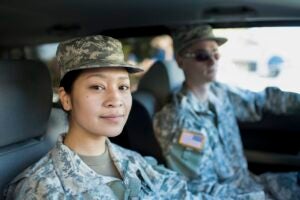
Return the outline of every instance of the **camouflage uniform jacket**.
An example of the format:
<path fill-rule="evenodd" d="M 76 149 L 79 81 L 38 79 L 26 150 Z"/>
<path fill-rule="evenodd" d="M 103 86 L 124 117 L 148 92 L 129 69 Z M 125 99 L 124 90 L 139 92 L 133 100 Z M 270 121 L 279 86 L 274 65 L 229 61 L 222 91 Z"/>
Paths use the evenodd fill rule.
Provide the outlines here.
<path fill-rule="evenodd" d="M 162 148 L 168 167 L 183 174 L 189 179 L 188 183 L 191 191 L 201 191 L 211 195 L 221 197 L 232 197 L 236 199 L 264 199 L 270 197 L 275 196 L 279 199 L 300 199 L 300 194 L 299 185 L 297 185 L 297 173 L 275 174 L 265 174 L 259 177 L 253 175 L 248 171 L 246 159 L 243 154 L 243 148 L 237 123 L 237 119 L 244 121 L 257 121 L 261 119 L 263 111 L 271 112 L 276 114 L 283 113 L 290 113 L 300 108 L 300 95 L 293 93 L 285 93 L 276 88 L 268 88 L 262 92 L 256 93 L 227 86 L 227 85 L 215 82 L 211 84 L 209 94 L 208 103 L 200 103 L 196 97 L 184 86 L 178 93 L 174 95 L 171 103 L 167 105 L 155 116 L 154 125 L 156 136 Z M 195 134 L 199 136 L 203 145 L 202 149 L 198 149 L 184 145 L 179 141 L 184 132 Z"/>
<path fill-rule="evenodd" d="M 62 143 L 64 136 L 60 136 L 56 145 L 46 156 L 19 175 L 10 183 L 6 198 L 11 199 L 53 199 L 57 200 L 64 199 L 117 199 L 111 188 L 107 184 L 110 182 L 118 179 L 111 177 L 99 175 L 91 169 L 80 159 L 78 155 Z M 107 144 L 110 155 L 121 175 L 126 189 L 124 199 L 214 199 L 216 198 L 206 197 L 200 194 L 194 195 L 187 191 L 187 185 L 183 177 L 174 172 L 156 164 L 154 159 L 149 157 L 147 160 L 137 153 L 123 148 L 111 143 L 107 139 Z"/>

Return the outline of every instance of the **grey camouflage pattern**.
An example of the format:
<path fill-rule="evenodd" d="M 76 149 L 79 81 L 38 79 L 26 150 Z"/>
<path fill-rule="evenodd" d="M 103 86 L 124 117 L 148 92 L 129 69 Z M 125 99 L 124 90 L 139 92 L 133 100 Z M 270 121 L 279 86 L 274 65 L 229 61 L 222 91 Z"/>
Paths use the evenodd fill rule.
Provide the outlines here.
<path fill-rule="evenodd" d="M 209 109 L 204 104 L 200 104 L 194 95 L 184 86 L 181 91 L 174 95 L 172 102 L 164 107 L 160 112 L 155 115 L 154 124 L 155 133 L 167 162 L 168 167 L 184 175 L 188 178 L 189 190 L 193 192 L 200 191 L 221 198 L 248 199 L 278 199 L 282 200 L 293 199 L 300 199 L 300 187 L 297 178 L 297 172 L 291 173 L 281 173 L 275 174 L 267 173 L 260 176 L 255 176 L 248 171 L 247 163 L 243 153 L 243 149 L 236 118 L 242 121 L 257 121 L 261 119 L 263 110 L 277 114 L 299 112 L 300 106 L 300 95 L 293 93 L 285 93 L 275 88 L 269 88 L 262 92 L 256 93 L 231 87 L 220 83 L 212 83 L 209 94 L 209 100 L 210 104 Z M 183 130 L 199 132 L 205 135 L 206 139 L 203 149 L 199 151 L 189 148 L 183 146 L 178 143 L 178 138 Z"/>
<path fill-rule="evenodd" d="M 6 199 L 28 200 L 35 199 L 51 199 L 55 200 L 68 199 L 107 199 L 111 200 L 117 198 L 112 190 L 109 186 L 111 182 L 119 179 L 113 177 L 103 176 L 98 174 L 87 166 L 76 153 L 72 151 L 62 143 L 63 137 L 62 135 L 55 146 L 46 156 L 19 175 L 10 183 L 7 194 Z M 111 143 L 107 139 L 107 144 L 110 155 L 121 175 L 126 189 L 124 199 L 151 199 L 155 200 L 160 199 L 187 199 L 210 200 L 217 199 L 212 197 L 200 194 L 192 194 L 187 189 L 187 185 L 183 177 L 177 173 L 157 164 L 155 159 L 150 157 L 143 158 L 140 154 L 130 151 Z"/>
<path fill-rule="evenodd" d="M 176 53 L 179 53 L 190 45 L 199 40 L 214 40 L 217 42 L 219 46 L 224 44 L 227 40 L 226 38 L 220 37 L 216 37 L 213 32 L 212 27 L 208 25 L 197 26 L 193 26 L 189 25 L 190 26 L 183 26 L 175 30 L 173 33 L 174 48 Z"/>
<path fill-rule="evenodd" d="M 100 67 L 123 67 L 127 68 L 130 73 L 139 72 L 144 71 L 138 67 L 129 64 L 124 61 L 124 56 L 121 42 L 118 40 L 107 36 L 97 35 L 95 36 L 89 36 L 68 40 L 60 43 L 57 49 L 56 55 L 59 66 L 61 69 L 61 77 L 63 77 L 67 72 L 78 69 L 82 69 Z"/>

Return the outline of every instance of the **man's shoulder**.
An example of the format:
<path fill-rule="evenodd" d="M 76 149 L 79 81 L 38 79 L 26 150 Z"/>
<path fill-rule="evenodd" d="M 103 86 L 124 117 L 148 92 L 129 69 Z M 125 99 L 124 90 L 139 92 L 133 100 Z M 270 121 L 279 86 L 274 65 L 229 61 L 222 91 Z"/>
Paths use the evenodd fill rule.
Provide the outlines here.
<path fill-rule="evenodd" d="M 189 95 L 187 95 L 187 91 L 183 89 L 179 91 L 173 94 L 172 93 L 172 98 L 166 103 L 158 113 L 162 115 L 178 115 L 178 111 L 179 112 L 183 110 L 188 108 L 185 107 L 187 106 L 186 102 L 188 101 L 189 97 Z"/>
<path fill-rule="evenodd" d="M 154 118 L 154 122 L 162 122 L 165 124 L 172 124 L 176 122 L 177 121 L 181 121 L 182 119 L 187 117 L 191 113 L 193 113 L 193 109 L 191 101 L 191 97 L 187 90 L 183 89 L 173 94 L 172 97 L 168 103 L 164 105 L 160 111 L 155 114 Z"/>
<path fill-rule="evenodd" d="M 214 82 L 212 82 L 211 87 L 212 90 L 215 91 L 224 91 L 229 89 L 230 87 L 228 84 L 216 81 Z"/>
<path fill-rule="evenodd" d="M 177 104 L 173 102 L 170 102 L 164 106 L 163 107 L 163 108 L 154 115 L 154 124 L 158 123 L 156 122 L 161 122 L 165 124 L 169 124 L 172 123 L 180 118 L 180 114 L 179 116 L 180 111 L 184 109 L 184 108 Z"/>

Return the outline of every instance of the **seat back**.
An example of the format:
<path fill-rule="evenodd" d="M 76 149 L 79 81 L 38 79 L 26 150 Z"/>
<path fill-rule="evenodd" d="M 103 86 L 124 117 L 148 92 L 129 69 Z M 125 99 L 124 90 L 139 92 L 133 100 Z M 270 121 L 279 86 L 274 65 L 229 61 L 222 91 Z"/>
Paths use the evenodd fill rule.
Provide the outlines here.
<path fill-rule="evenodd" d="M 164 104 L 167 103 L 169 96 L 175 91 L 179 89 L 184 79 L 183 71 L 176 65 L 178 64 L 174 61 L 157 61 L 150 69 L 141 80 L 137 91 L 133 95 L 133 103 L 131 112 L 122 133 L 117 138 L 111 138 L 112 141 L 124 147 L 140 152 L 142 155 L 155 157 L 160 163 L 166 163 L 162 155 L 161 149 L 156 139 L 154 134 L 152 118 L 155 113 L 156 112 L 161 109 Z"/>
<path fill-rule="evenodd" d="M 157 61 L 142 78 L 139 83 L 138 89 L 132 96 L 137 100 L 143 105 L 145 106 L 151 117 L 165 105 L 168 101 L 172 93 L 179 90 L 184 80 L 184 75 L 182 70 L 178 66 L 175 60 L 168 60 L 163 61 Z"/>
<path fill-rule="evenodd" d="M 4 187 L 17 175 L 30 165 L 38 160 L 53 146 L 44 136 L 46 133 L 48 120 L 51 108 L 52 94 L 52 90 L 50 76 L 47 68 L 43 63 L 35 61 L 16 61 L 9 60 L 5 61 L 0 61 L 0 91 L 1 95 L 0 102 L 0 185 L 0 192 L 2 197 Z"/>
<path fill-rule="evenodd" d="M 159 145 L 154 136 L 154 133 L 152 125 L 152 120 L 148 112 L 145 108 L 141 103 L 134 99 L 133 98 L 133 102 L 131 111 L 127 121 L 122 132 L 119 136 L 111 138 L 110 139 L 112 142 L 120 145 L 124 147 L 138 152 L 144 156 L 151 156 L 157 159 L 159 163 L 165 163 L 162 154 L 161 149 Z"/>

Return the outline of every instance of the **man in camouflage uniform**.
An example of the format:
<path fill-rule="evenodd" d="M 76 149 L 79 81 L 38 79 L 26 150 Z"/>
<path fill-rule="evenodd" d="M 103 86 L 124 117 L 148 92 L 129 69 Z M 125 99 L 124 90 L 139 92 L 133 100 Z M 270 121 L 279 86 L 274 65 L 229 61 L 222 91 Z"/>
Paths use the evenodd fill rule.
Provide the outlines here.
<path fill-rule="evenodd" d="M 10 184 L 6 194 L 6 199 L 97 199 L 206 199 L 216 199 L 207 195 L 197 194 L 193 194 L 187 190 L 187 185 L 183 178 L 176 173 L 161 166 L 158 166 L 153 158 L 143 158 L 140 154 L 123 148 L 111 143 L 107 138 L 104 141 L 108 154 L 108 159 L 104 162 L 111 162 L 109 166 L 115 169 L 116 176 L 104 175 L 95 171 L 92 165 L 85 161 L 76 148 L 70 147 L 66 140 L 72 128 L 73 110 L 77 107 L 74 103 L 71 114 L 69 113 L 70 127 L 68 133 L 60 136 L 55 147 L 44 157 L 15 178 Z M 57 52 L 58 63 L 62 69 L 62 78 L 66 75 L 79 69 L 83 69 L 86 73 L 94 75 L 95 70 L 109 70 L 113 71 L 126 68 L 129 73 L 141 71 L 138 67 L 125 63 L 121 44 L 118 40 L 108 37 L 99 35 L 79 38 L 60 43 Z M 88 87 L 87 91 L 99 92 L 98 87 Z M 84 131 L 79 144 L 80 145 L 85 141 L 83 137 L 87 137 Z M 79 77 L 86 77 L 81 74 L 76 80 L 86 80 Z M 118 90 L 125 92 L 124 88 L 118 86 Z M 62 104 L 65 110 L 67 110 L 64 102 L 61 97 Z M 97 71 L 96 78 L 103 76 Z M 125 69 L 122 73 L 128 75 Z M 114 98 L 119 97 L 115 93 Z M 98 80 L 94 77 L 93 81 Z"/>
<path fill-rule="evenodd" d="M 271 112 L 276 114 L 289 113 L 300 109 L 300 95 L 292 93 L 285 93 L 276 88 L 268 88 L 262 92 L 258 93 L 231 87 L 215 81 L 216 74 L 219 57 L 218 47 L 226 42 L 227 38 L 215 37 L 210 26 L 202 26 L 198 27 L 184 27 L 174 32 L 174 44 L 178 65 L 183 69 L 186 79 L 180 91 L 173 96 L 171 103 L 167 104 L 155 117 L 154 124 L 156 135 L 164 154 L 168 167 L 188 177 L 189 188 L 194 192 L 199 191 L 222 198 L 231 197 L 235 199 L 296 199 L 300 199 L 299 174 L 295 173 L 275 174 L 267 173 L 258 177 L 248 171 L 246 159 L 243 154 L 243 148 L 237 123 L 237 119 L 243 121 L 257 121 L 261 119 L 263 111 Z"/>

